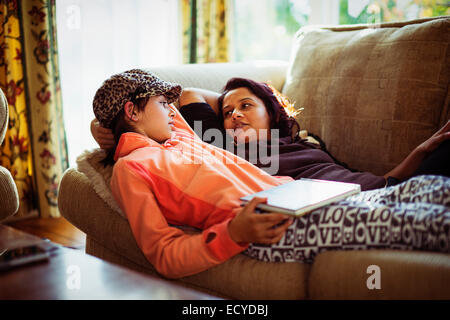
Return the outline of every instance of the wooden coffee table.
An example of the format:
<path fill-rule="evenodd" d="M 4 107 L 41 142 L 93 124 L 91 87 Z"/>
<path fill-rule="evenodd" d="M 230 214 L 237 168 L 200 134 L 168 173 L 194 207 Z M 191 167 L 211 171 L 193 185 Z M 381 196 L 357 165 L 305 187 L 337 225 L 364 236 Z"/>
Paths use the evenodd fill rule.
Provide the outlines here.
<path fill-rule="evenodd" d="M 45 251 L 48 256 L 46 260 L 23 265 L 0 271 L 0 299 L 96 299 L 106 300 L 113 299 L 131 299 L 198 300 L 221 299 L 216 297 L 192 290 L 149 275 L 145 275 L 104 261 L 95 257 L 86 254 L 78 250 L 70 249 L 4 225 L 0 225 L 0 253 L 4 253 L 6 248 L 10 248 L 26 246 L 37 246 Z"/>

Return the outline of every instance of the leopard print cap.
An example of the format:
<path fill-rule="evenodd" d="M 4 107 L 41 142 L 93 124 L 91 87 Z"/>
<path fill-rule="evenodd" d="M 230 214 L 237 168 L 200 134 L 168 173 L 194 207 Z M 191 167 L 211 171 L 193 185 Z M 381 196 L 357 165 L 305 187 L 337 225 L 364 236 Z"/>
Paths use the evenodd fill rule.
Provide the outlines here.
<path fill-rule="evenodd" d="M 182 89 L 181 85 L 164 81 L 152 73 L 141 69 L 133 69 L 122 73 L 116 74 L 105 80 L 100 88 L 96 92 L 93 102 L 93 109 L 95 116 L 102 126 L 106 128 L 111 128 L 112 122 L 114 118 L 124 106 L 126 102 L 130 100 L 130 95 L 137 91 L 138 87 L 140 93 L 133 98 L 143 98 L 149 96 L 165 95 L 169 104 L 175 102 L 180 96 Z"/>

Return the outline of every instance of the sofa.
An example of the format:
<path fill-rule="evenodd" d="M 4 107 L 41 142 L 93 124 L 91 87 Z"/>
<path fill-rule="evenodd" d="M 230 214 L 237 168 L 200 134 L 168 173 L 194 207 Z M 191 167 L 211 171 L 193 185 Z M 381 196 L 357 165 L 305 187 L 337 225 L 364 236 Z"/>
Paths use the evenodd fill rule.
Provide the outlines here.
<path fill-rule="evenodd" d="M 221 90 L 229 78 L 238 76 L 268 82 L 287 96 L 299 108 L 305 108 L 297 117 L 301 127 L 321 137 L 333 155 L 353 168 L 382 175 L 394 166 L 422 141 L 430 136 L 450 118 L 449 102 L 450 56 L 450 16 L 388 24 L 345 26 L 311 26 L 300 29 L 295 36 L 290 62 L 262 61 L 242 63 L 199 64 L 154 68 L 150 70 L 166 80 L 180 83 L 185 87 L 197 87 L 217 91 Z M 450 299 L 450 254 L 416 251 L 386 250 L 359 250 L 355 251 L 327 251 L 319 253 L 312 264 L 261 262 L 240 254 L 217 266 L 195 275 L 171 281 L 220 297 L 235 299 Z M 58 204 L 61 214 L 73 224 L 87 234 L 85 252 L 105 260 L 155 276 L 160 276 L 138 248 L 126 219 L 111 196 L 109 185 L 112 169 L 98 164 L 104 152 L 97 149 L 87 151 L 79 157 L 77 168 L 70 168 L 65 173 L 59 187 Z M 369 284 L 376 276 L 379 282 L 375 288 Z M 185 232 L 197 232 L 187 228 Z"/>
<path fill-rule="evenodd" d="M 0 221 L 2 221 L 9 217 L 13 215 L 18 211 L 19 207 L 19 198 L 17 188 L 12 176 L 9 170 L 2 166 L 0 166 L 0 204 L 1 202 L 0 211 Z M 8 102 L 2 90 L 0 88 L 0 144 L 1 146 L 5 138 L 6 132 L 8 128 L 9 116 Z"/>

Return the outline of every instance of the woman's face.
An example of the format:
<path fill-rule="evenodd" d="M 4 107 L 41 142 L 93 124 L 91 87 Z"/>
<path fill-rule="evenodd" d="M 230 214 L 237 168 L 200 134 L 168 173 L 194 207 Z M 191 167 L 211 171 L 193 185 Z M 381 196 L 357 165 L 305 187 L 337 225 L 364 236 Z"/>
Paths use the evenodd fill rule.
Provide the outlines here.
<path fill-rule="evenodd" d="M 270 139 L 270 118 L 263 101 L 251 92 L 248 88 L 242 87 L 230 91 L 224 96 L 223 103 L 222 113 L 224 120 L 224 127 L 230 135 L 232 135 L 237 143 L 248 142 L 263 139 Z"/>
<path fill-rule="evenodd" d="M 166 98 L 164 95 L 156 96 L 150 97 L 143 111 L 138 112 L 138 121 L 136 122 L 136 126 L 139 131 L 159 143 L 163 142 L 171 137 L 171 135 L 173 124 L 173 119 L 176 113 L 170 108 Z"/>

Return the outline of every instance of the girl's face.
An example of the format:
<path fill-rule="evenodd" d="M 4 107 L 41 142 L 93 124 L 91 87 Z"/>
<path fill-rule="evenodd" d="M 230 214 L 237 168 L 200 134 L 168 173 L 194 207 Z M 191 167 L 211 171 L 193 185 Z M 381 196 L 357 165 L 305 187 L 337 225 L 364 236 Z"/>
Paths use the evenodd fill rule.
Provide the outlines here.
<path fill-rule="evenodd" d="M 135 122 L 135 126 L 138 131 L 143 134 L 159 143 L 161 143 L 170 138 L 173 126 L 173 119 L 176 113 L 170 108 L 166 98 L 163 94 L 159 96 L 150 97 L 143 111 L 137 112 L 137 121 Z"/>
<path fill-rule="evenodd" d="M 248 88 L 242 87 L 230 91 L 224 96 L 223 103 L 222 113 L 224 120 L 224 128 L 233 130 L 227 130 L 234 138 L 237 143 L 253 141 L 260 139 L 270 139 L 270 118 L 263 101 L 251 92 Z"/>

